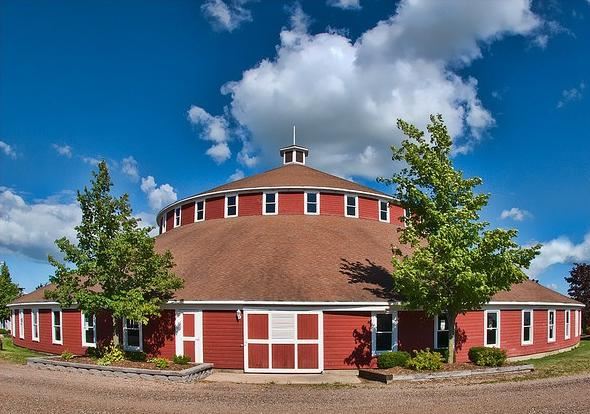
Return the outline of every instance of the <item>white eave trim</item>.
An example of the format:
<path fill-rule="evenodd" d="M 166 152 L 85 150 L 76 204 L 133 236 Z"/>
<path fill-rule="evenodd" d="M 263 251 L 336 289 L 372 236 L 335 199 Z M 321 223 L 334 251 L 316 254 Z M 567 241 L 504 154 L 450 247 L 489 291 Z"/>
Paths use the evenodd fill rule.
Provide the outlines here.
<path fill-rule="evenodd" d="M 38 306 L 43 308 L 44 306 L 49 307 L 55 306 L 59 306 L 59 302 L 24 302 L 22 303 L 8 304 L 7 307 L 15 307 Z"/>
<path fill-rule="evenodd" d="M 320 302 L 298 301 L 250 301 L 246 300 L 228 301 L 219 300 L 213 301 L 185 301 L 180 300 L 176 301 L 169 301 L 168 305 L 246 305 L 275 305 L 298 306 L 335 306 L 333 305 L 342 306 L 382 306 L 401 305 L 401 302 Z"/>
<path fill-rule="evenodd" d="M 521 302 L 505 301 L 491 301 L 486 305 L 507 306 L 554 306 L 577 307 L 585 307 L 585 304 L 579 304 L 560 302 L 537 302 L 531 301 L 527 302 L 525 301 Z"/>

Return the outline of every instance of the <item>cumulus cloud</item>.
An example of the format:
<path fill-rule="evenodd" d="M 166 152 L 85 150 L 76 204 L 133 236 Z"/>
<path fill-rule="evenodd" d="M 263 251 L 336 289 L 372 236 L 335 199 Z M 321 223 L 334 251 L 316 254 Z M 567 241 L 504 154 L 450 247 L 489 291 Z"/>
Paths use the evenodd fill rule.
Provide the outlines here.
<path fill-rule="evenodd" d="M 361 9 L 360 0 L 327 0 L 327 4 L 333 7 L 335 7 L 348 10 L 356 10 Z"/>
<path fill-rule="evenodd" d="M 551 266 L 557 264 L 565 264 L 577 262 L 582 262 L 590 260 L 590 233 L 585 235 L 584 240 L 577 244 L 573 243 L 570 239 L 564 236 L 559 237 L 544 243 L 541 248 L 540 253 L 533 261 L 528 271 L 529 276 L 533 277 L 542 272 Z"/>
<path fill-rule="evenodd" d="M 163 207 L 177 200 L 177 194 L 172 186 L 168 184 L 157 185 L 153 176 L 148 176 L 141 179 L 141 190 L 147 195 L 149 206 L 154 210 L 159 210 Z"/>
<path fill-rule="evenodd" d="M 140 228 L 153 227 L 149 233 L 150 236 L 155 237 L 159 232 L 156 226 L 154 214 L 145 212 L 140 212 L 134 215 L 134 217 L 140 220 L 138 224 Z"/>
<path fill-rule="evenodd" d="M 12 146 L 5 142 L 0 140 L 0 152 L 4 153 L 7 156 L 13 159 L 17 159 L 17 155 L 15 151 Z"/>
<path fill-rule="evenodd" d="M 207 141 L 211 141 L 214 143 L 206 152 L 217 164 L 222 163 L 231 157 L 231 151 L 227 143 L 230 137 L 229 122 L 222 116 L 212 116 L 202 108 L 192 105 L 188 112 L 188 119 L 195 127 L 200 128 L 200 138 Z"/>
<path fill-rule="evenodd" d="M 578 101 L 582 99 L 584 90 L 586 86 L 584 81 L 579 83 L 579 85 L 570 89 L 566 89 L 562 91 L 561 97 L 557 104 L 557 108 L 561 108 L 567 104 L 574 101 Z"/>
<path fill-rule="evenodd" d="M 101 160 L 97 158 L 93 157 L 86 156 L 82 156 L 81 158 L 83 162 L 92 166 L 97 166 L 100 162 Z"/>
<path fill-rule="evenodd" d="M 67 145 L 52 144 L 52 146 L 57 153 L 58 154 L 67 158 L 71 158 L 72 156 L 72 150 L 71 146 Z"/>
<path fill-rule="evenodd" d="M 138 164 L 136 160 L 135 160 L 133 156 L 130 156 L 123 159 L 121 165 L 121 171 L 133 181 L 136 182 L 139 180 L 139 173 Z"/>
<path fill-rule="evenodd" d="M 210 22 L 215 29 L 225 31 L 231 32 L 239 27 L 242 23 L 252 21 L 252 16 L 250 11 L 243 6 L 251 0 L 231 0 L 227 1 L 219 0 L 207 0 L 201 5 L 201 10 L 204 15 Z"/>
<path fill-rule="evenodd" d="M 236 169 L 234 173 L 229 176 L 229 182 L 239 180 L 245 177 L 245 175 L 243 171 L 239 169 Z"/>
<path fill-rule="evenodd" d="M 81 222 L 81 210 L 76 202 L 56 202 L 61 196 L 31 203 L 27 203 L 22 197 L 11 190 L 5 188 L 0 190 L 0 251 L 22 254 L 35 260 L 45 261 L 48 254 L 58 255 L 59 253 L 54 243 L 55 240 L 65 236 L 72 241 L 76 240 L 75 226 Z"/>
<path fill-rule="evenodd" d="M 531 213 L 526 210 L 520 209 L 516 207 L 514 207 L 508 210 L 503 210 L 500 215 L 501 219 L 511 219 L 517 221 L 522 221 L 527 218 L 531 217 Z"/>
<path fill-rule="evenodd" d="M 476 79 L 462 76 L 456 69 L 482 56 L 481 46 L 509 35 L 534 35 L 540 26 L 540 20 L 531 10 L 529 0 L 508 0 L 493 2 L 465 1 L 407 1 L 401 1 L 392 17 L 379 23 L 354 40 L 339 32 L 310 34 L 307 29 L 307 18 L 298 6 L 294 8 L 290 27 L 281 31 L 275 57 L 263 60 L 243 73 L 240 80 L 223 85 L 222 92 L 231 97 L 229 112 L 217 118 L 198 107 L 199 122 L 206 125 L 213 120 L 220 124 L 219 118 L 234 122 L 249 132 L 251 144 L 262 151 L 260 155 L 267 159 L 276 159 L 276 149 L 290 142 L 290 125 L 297 124 L 299 143 L 311 148 L 309 162 L 313 165 L 341 176 L 359 176 L 372 177 L 387 174 L 391 167 L 390 146 L 401 142 L 402 136 L 394 127 L 396 118 L 402 118 L 424 129 L 430 114 L 442 113 L 450 132 L 455 138 L 455 153 L 467 153 L 494 123 L 494 118 L 479 100 Z"/>

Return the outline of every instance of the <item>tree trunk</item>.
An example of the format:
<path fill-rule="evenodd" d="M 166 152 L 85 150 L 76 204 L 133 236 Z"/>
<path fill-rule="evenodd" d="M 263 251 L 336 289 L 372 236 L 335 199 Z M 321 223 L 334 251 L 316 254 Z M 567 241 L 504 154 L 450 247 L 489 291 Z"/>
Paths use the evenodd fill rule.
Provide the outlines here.
<path fill-rule="evenodd" d="M 120 338 L 118 328 L 118 321 L 116 317 L 112 315 L 112 344 L 116 346 L 120 346 Z"/>
<path fill-rule="evenodd" d="M 449 341 L 448 346 L 448 364 L 455 364 L 455 328 L 456 314 L 453 312 L 448 312 L 447 317 L 448 315 L 449 331 L 448 329 L 449 334 L 448 337 Z"/>

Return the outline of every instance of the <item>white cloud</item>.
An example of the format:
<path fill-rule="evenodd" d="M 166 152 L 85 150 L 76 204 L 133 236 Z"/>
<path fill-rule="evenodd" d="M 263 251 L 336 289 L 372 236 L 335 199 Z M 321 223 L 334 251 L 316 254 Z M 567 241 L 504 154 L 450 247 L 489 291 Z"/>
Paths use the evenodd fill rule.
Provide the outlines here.
<path fill-rule="evenodd" d="M 135 213 L 134 217 L 140 220 L 138 224 L 140 228 L 151 227 L 153 228 L 149 233 L 150 236 L 155 237 L 159 232 L 156 226 L 154 214 L 145 212 L 140 212 L 136 214 Z"/>
<path fill-rule="evenodd" d="M 339 8 L 349 10 L 356 10 L 361 9 L 360 0 L 328 0 L 327 3 L 328 5 Z"/>
<path fill-rule="evenodd" d="M 188 112 L 188 119 L 192 124 L 201 129 L 201 133 L 200 138 L 207 141 L 211 141 L 214 143 L 206 152 L 215 162 L 219 164 L 225 161 L 231 157 L 231 151 L 227 143 L 230 138 L 230 134 L 228 121 L 222 116 L 212 116 L 202 108 L 192 105 Z"/>
<path fill-rule="evenodd" d="M 52 144 L 52 146 L 57 153 L 61 156 L 68 157 L 66 158 L 71 158 L 72 156 L 72 150 L 71 146 L 67 145 L 64 145 Z"/>
<path fill-rule="evenodd" d="M 239 180 L 245 177 L 245 175 L 243 171 L 239 169 L 236 169 L 234 173 L 229 176 L 229 182 Z"/>
<path fill-rule="evenodd" d="M 138 164 L 136 160 L 135 160 L 133 156 L 130 156 L 123 159 L 121 165 L 121 171 L 131 179 L 132 181 L 137 182 L 139 179 L 139 173 Z"/>
<path fill-rule="evenodd" d="M 581 262 L 590 260 L 590 233 L 585 235 L 583 241 L 578 244 L 574 244 L 570 239 L 564 236 L 559 237 L 544 243 L 541 248 L 540 253 L 533 261 L 527 273 L 533 277 L 544 271 L 546 269 L 555 264 L 565 264 L 577 262 Z"/>
<path fill-rule="evenodd" d="M 82 156 L 81 158 L 83 162 L 92 166 L 97 166 L 100 162 L 101 160 L 98 159 L 93 157 Z"/>
<path fill-rule="evenodd" d="M 157 185 L 153 176 L 148 176 L 141 179 L 141 190 L 147 195 L 149 206 L 154 210 L 159 210 L 163 207 L 177 200 L 177 195 L 173 187 L 168 184 Z"/>
<path fill-rule="evenodd" d="M 520 209 L 516 207 L 514 207 L 508 210 L 503 210 L 501 213 L 501 219 L 511 219 L 517 221 L 523 221 L 523 220 L 532 216 L 530 212 L 526 210 Z"/>
<path fill-rule="evenodd" d="M 13 159 L 17 159 L 17 155 L 15 151 L 12 146 L 5 142 L 0 140 L 0 152 L 2 152 L 7 156 Z"/>
<path fill-rule="evenodd" d="M 231 32 L 239 27 L 242 23 L 252 21 L 252 16 L 250 11 L 243 6 L 250 1 L 248 0 L 230 0 L 226 1 L 220 0 L 206 0 L 201 7 L 201 11 L 210 22 L 215 29 Z"/>
<path fill-rule="evenodd" d="M 216 144 L 210 147 L 205 153 L 210 156 L 218 165 L 222 163 L 231 157 L 231 152 L 227 143 L 223 142 L 223 143 Z"/>
<path fill-rule="evenodd" d="M 72 241 L 76 240 L 75 226 L 81 222 L 81 210 L 76 202 L 57 202 L 52 198 L 31 203 L 27 203 L 23 198 L 11 190 L 5 188 L 0 190 L 0 251 L 18 253 L 36 260 L 45 261 L 48 254 L 55 255 L 59 254 L 54 242 L 55 240 L 65 236 Z M 59 196 L 54 199 L 62 198 Z"/>
<path fill-rule="evenodd" d="M 586 86 L 585 82 L 581 82 L 578 86 L 570 89 L 566 89 L 562 91 L 561 97 L 557 104 L 557 108 L 561 108 L 567 104 L 574 101 L 578 101 L 582 99 L 584 90 Z"/>
<path fill-rule="evenodd" d="M 492 115 L 482 104 L 478 96 L 476 78 L 462 77 L 456 70 L 457 66 L 464 66 L 482 55 L 481 47 L 508 35 L 535 35 L 541 21 L 530 9 L 529 0 L 507 0 L 494 2 L 466 1 L 437 2 L 417 0 L 407 0 L 400 3 L 394 16 L 379 23 L 355 40 L 335 32 L 311 34 L 307 31 L 307 18 L 298 6 L 292 13 L 292 29 L 282 29 L 276 55 L 273 59 L 265 59 L 243 73 L 241 79 L 224 85 L 221 92 L 231 96 L 230 112 L 216 118 L 197 106 L 198 124 L 206 126 L 213 121 L 226 127 L 231 120 L 250 133 L 252 146 L 261 150 L 263 158 L 275 160 L 277 149 L 290 142 L 290 125 L 297 124 L 299 143 L 310 147 L 310 164 L 341 176 L 359 176 L 372 177 L 387 174 L 392 167 L 389 146 L 401 142 L 401 135 L 395 128 L 395 118 L 402 118 L 424 129 L 430 114 L 442 113 L 450 133 L 455 137 L 455 153 L 468 152 L 494 123 Z"/>

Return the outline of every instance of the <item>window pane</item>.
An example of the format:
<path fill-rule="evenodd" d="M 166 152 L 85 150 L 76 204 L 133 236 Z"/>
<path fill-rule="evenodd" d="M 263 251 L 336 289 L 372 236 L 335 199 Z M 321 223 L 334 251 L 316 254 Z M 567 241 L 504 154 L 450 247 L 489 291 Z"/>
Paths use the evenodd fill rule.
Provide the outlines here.
<path fill-rule="evenodd" d="M 292 162 L 293 158 L 293 153 L 289 151 L 285 153 L 285 162 L 288 163 Z"/>
<path fill-rule="evenodd" d="M 550 312 L 549 315 L 549 324 L 553 324 L 554 323 L 554 319 L 555 315 L 554 312 Z"/>
<path fill-rule="evenodd" d="M 488 329 L 493 328 L 497 328 L 497 313 L 488 313 L 487 316 L 487 327 Z"/>
<path fill-rule="evenodd" d="M 58 311 L 54 311 L 53 314 L 54 325 L 57 326 L 59 326 L 61 324 L 60 317 L 60 312 Z"/>
<path fill-rule="evenodd" d="M 309 203 L 308 201 L 307 208 L 307 212 L 310 213 L 316 213 L 317 211 L 317 205 L 314 203 Z"/>
<path fill-rule="evenodd" d="M 352 207 L 348 206 L 347 209 L 347 215 L 351 216 L 355 216 L 356 215 L 356 211 L 355 207 Z"/>
<path fill-rule="evenodd" d="M 275 213 L 276 211 L 276 205 L 274 204 L 266 204 L 265 208 L 265 212 L 268 213 Z"/>
<path fill-rule="evenodd" d="M 236 196 L 228 196 L 227 201 L 228 206 L 235 206 L 236 202 Z"/>
<path fill-rule="evenodd" d="M 55 327 L 54 330 L 54 336 L 56 341 L 61 341 L 61 328 L 59 327 Z"/>
<path fill-rule="evenodd" d="M 300 151 L 296 151 L 296 161 L 299 163 L 303 163 L 303 152 Z"/>
<path fill-rule="evenodd" d="M 524 328 L 523 333 L 523 341 L 525 342 L 529 342 L 530 340 L 530 326 L 529 328 L 528 326 Z"/>
<path fill-rule="evenodd" d="M 307 193 L 307 199 L 308 203 L 313 203 L 317 202 L 317 193 Z"/>
<path fill-rule="evenodd" d="M 570 316 L 569 312 L 565 312 L 565 322 L 568 323 L 569 323 L 569 316 Z"/>
<path fill-rule="evenodd" d="M 85 342 L 88 343 L 94 343 L 94 329 L 92 328 L 87 328 L 85 334 Z"/>
<path fill-rule="evenodd" d="M 273 193 L 267 193 L 266 196 L 266 202 L 269 203 L 274 203 L 275 201 L 275 194 Z"/>
<path fill-rule="evenodd" d="M 448 331 L 440 331 L 438 332 L 437 333 L 437 342 L 438 348 L 448 348 L 449 335 Z"/>
<path fill-rule="evenodd" d="M 531 324 L 531 316 L 530 312 L 524 312 L 523 316 L 524 318 L 524 325 L 526 326 L 530 326 Z"/>
<path fill-rule="evenodd" d="M 139 323 L 135 321 L 131 320 L 126 320 L 126 325 L 128 329 L 139 329 Z"/>
<path fill-rule="evenodd" d="M 204 204 L 204 202 L 203 201 L 199 201 L 198 203 L 197 201 L 197 210 L 203 210 Z"/>
<path fill-rule="evenodd" d="M 235 216 L 236 214 L 236 208 L 235 206 L 232 206 L 228 207 L 227 215 L 230 216 Z"/>
<path fill-rule="evenodd" d="M 392 349 L 392 337 L 391 333 L 387 332 L 389 333 L 377 333 L 376 336 L 376 350 L 379 351 L 387 351 Z"/>
<path fill-rule="evenodd" d="M 387 212 L 385 211 L 381 211 L 380 214 L 380 219 L 383 221 L 387 221 Z"/>
<path fill-rule="evenodd" d="M 437 330 L 442 331 L 448 331 L 448 324 L 446 315 L 439 315 L 438 320 Z"/>
<path fill-rule="evenodd" d="M 346 200 L 347 206 L 352 206 L 354 207 L 356 205 L 355 198 L 354 196 L 347 196 L 347 202 Z"/>
<path fill-rule="evenodd" d="M 377 331 L 384 331 L 391 332 L 392 330 L 392 316 L 388 314 L 378 314 L 377 317 Z"/>
<path fill-rule="evenodd" d="M 197 212 L 197 220 L 203 220 L 204 216 L 204 214 L 203 210 L 201 210 Z"/>
<path fill-rule="evenodd" d="M 140 342 L 139 329 L 128 329 L 127 332 L 127 345 L 131 347 L 138 347 L 140 346 Z"/>
<path fill-rule="evenodd" d="M 487 332 L 487 340 L 486 344 L 489 345 L 495 345 L 496 343 L 496 330 L 494 329 L 488 329 Z"/>

